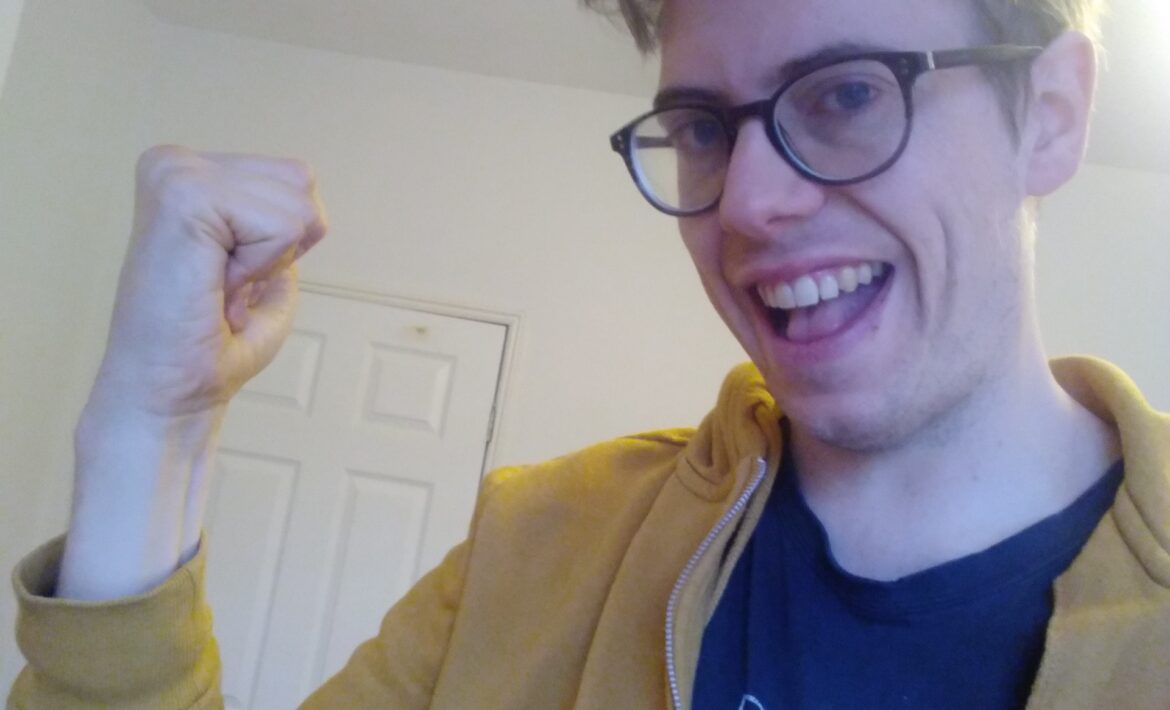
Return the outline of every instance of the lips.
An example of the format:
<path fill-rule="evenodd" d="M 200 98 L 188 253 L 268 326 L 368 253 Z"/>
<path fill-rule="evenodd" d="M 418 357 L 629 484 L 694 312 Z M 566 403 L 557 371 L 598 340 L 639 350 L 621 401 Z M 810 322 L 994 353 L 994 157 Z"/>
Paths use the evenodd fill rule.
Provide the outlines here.
<path fill-rule="evenodd" d="M 777 335 L 792 343 L 810 343 L 833 336 L 849 327 L 873 304 L 885 284 L 892 275 L 893 269 L 885 262 L 862 261 L 856 263 L 807 273 L 791 280 L 756 285 L 757 294 Z"/>

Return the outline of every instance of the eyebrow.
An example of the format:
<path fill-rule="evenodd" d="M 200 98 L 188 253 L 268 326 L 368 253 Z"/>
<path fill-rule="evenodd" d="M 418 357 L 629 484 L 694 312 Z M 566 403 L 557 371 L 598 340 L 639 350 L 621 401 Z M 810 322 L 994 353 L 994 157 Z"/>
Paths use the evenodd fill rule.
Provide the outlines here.
<path fill-rule="evenodd" d="M 769 85 L 780 86 L 795 77 L 836 60 L 853 55 L 885 51 L 891 49 L 879 45 L 854 42 L 840 42 L 822 48 L 812 53 L 789 60 L 775 70 L 770 78 Z M 659 91 L 655 96 L 652 105 L 654 109 L 686 103 L 717 104 L 725 104 L 729 103 L 725 94 L 714 90 L 691 86 L 668 86 Z"/>

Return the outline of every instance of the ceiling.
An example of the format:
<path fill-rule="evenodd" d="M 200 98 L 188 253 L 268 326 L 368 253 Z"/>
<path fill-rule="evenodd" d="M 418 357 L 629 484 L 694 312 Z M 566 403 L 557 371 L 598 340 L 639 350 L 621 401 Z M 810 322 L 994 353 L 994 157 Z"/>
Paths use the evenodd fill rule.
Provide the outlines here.
<path fill-rule="evenodd" d="M 160 19 L 177 24 L 358 55 L 538 82 L 650 97 L 657 77 L 654 62 L 640 58 L 626 35 L 606 19 L 581 9 L 574 0 L 379 0 L 219 0 L 141 0 Z M 1165 0 L 1116 0 L 1104 27 L 1108 59 L 1102 77 L 1089 159 L 1112 166 L 1170 173 L 1170 4 Z"/>

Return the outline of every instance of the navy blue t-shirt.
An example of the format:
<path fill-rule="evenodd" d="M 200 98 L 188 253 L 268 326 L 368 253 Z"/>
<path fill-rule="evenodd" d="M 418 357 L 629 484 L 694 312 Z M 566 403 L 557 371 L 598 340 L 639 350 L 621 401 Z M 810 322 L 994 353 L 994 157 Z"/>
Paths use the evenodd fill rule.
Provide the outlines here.
<path fill-rule="evenodd" d="M 1067 569 L 1111 504 L 1123 475 L 1120 461 L 1099 481 L 1066 509 L 983 551 L 889 583 L 865 579 L 846 572 L 833 559 L 823 527 L 804 501 L 791 466 L 782 470 L 761 518 L 704 633 L 693 696 L 695 710 L 772 710 L 800 708 L 889 709 L 1023 708 L 1042 655 L 1046 626 L 1052 612 L 1051 582 Z"/>

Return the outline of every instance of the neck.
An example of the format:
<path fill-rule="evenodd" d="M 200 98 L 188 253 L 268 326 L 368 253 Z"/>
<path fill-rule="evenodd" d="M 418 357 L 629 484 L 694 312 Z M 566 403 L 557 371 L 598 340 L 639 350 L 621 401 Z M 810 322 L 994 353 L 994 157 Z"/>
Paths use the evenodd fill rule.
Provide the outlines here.
<path fill-rule="evenodd" d="M 793 446 L 800 483 L 809 506 L 825 526 L 835 558 L 845 569 L 860 576 L 884 580 L 895 579 L 980 551 L 1065 508 L 1098 480 L 1120 453 L 1114 432 L 1066 394 L 1054 379 L 1038 346 L 1033 353 L 999 372 L 950 413 L 907 439 L 878 451 L 852 452 L 815 439 L 793 423 Z"/>

